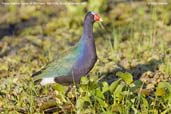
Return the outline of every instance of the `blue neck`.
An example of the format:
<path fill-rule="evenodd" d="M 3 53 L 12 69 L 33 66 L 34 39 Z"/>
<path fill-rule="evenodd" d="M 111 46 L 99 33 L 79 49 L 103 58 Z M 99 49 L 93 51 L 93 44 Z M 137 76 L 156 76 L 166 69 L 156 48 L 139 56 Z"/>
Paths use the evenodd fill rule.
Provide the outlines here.
<path fill-rule="evenodd" d="M 83 33 L 81 38 L 79 42 L 82 44 L 83 43 L 87 43 L 94 42 L 93 35 L 93 24 L 90 20 L 89 22 L 89 19 L 85 19 L 83 26 Z"/>
<path fill-rule="evenodd" d="M 95 44 L 93 36 L 93 23 L 95 23 L 91 21 L 89 17 L 85 18 L 83 26 L 83 32 L 81 38 L 79 42 L 78 47 L 80 51 L 84 51 L 84 53 L 91 51 L 95 51 Z"/>

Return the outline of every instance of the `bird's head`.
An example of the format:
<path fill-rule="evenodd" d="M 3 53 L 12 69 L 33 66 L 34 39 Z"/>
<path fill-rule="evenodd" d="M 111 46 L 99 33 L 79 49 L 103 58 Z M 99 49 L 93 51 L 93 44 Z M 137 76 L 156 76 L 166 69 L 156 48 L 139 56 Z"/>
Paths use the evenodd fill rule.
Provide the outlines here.
<path fill-rule="evenodd" d="M 101 17 L 95 12 L 91 11 L 90 13 L 89 11 L 85 17 L 85 19 L 87 19 L 92 22 L 94 23 L 95 22 L 102 22 L 103 21 Z"/>

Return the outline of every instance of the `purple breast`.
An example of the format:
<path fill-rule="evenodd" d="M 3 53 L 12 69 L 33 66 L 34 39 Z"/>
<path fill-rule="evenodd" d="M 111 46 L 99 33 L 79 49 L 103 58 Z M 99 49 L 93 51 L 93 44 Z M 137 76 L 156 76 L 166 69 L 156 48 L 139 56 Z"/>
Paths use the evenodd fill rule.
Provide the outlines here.
<path fill-rule="evenodd" d="M 88 45 L 81 45 L 83 46 L 81 50 L 80 55 L 78 58 L 78 59 L 75 64 L 74 63 L 73 70 L 74 76 L 79 77 L 86 75 L 93 67 L 97 59 L 96 53 L 94 49 L 92 49 L 89 47 L 86 46 Z"/>

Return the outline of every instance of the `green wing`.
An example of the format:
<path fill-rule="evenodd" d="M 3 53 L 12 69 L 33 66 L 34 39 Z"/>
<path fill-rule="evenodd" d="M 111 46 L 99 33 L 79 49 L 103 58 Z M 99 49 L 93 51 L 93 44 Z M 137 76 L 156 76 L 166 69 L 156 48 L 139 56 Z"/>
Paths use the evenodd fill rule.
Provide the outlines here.
<path fill-rule="evenodd" d="M 51 77 L 65 76 L 66 75 L 71 72 L 73 64 L 75 63 L 79 53 L 78 52 L 76 48 L 76 47 L 69 50 L 65 53 L 62 55 L 66 54 L 65 56 L 61 56 L 61 58 L 53 60 L 53 61 L 40 71 L 40 74 L 37 75 L 33 77 L 34 80 L 38 80 L 42 78 Z"/>

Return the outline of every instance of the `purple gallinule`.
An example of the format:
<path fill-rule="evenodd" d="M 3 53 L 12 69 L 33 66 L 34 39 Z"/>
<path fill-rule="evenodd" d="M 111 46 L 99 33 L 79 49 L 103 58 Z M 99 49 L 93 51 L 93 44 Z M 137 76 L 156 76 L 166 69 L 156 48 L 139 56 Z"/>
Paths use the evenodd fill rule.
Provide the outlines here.
<path fill-rule="evenodd" d="M 65 53 L 58 59 L 56 59 L 49 63 L 48 65 L 38 72 L 33 74 L 33 79 L 34 81 L 42 79 L 41 80 L 41 85 L 44 85 L 50 83 L 71 83 L 76 82 L 74 83 L 79 83 L 81 77 L 87 75 L 89 72 L 93 67 L 96 62 L 97 58 L 96 51 L 95 42 L 93 36 L 93 23 L 102 21 L 102 20 L 98 14 L 94 12 L 88 12 L 84 18 L 83 31 L 80 41 L 72 48 Z"/>

